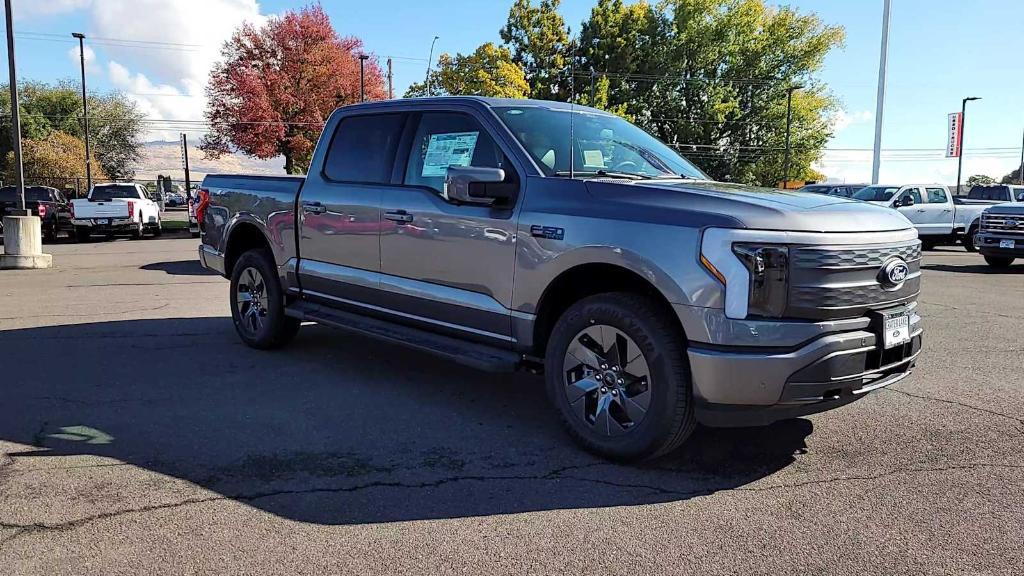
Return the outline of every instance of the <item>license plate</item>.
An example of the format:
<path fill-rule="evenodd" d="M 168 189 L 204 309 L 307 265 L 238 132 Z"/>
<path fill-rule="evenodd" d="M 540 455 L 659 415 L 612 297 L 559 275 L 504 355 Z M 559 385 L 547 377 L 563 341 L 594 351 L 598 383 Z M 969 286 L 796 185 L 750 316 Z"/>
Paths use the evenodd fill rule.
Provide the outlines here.
<path fill-rule="evenodd" d="M 1000 241 L 1000 245 L 998 246 L 1002 249 L 1015 249 L 1015 240 L 1010 239 L 1010 240 L 1004 239 Z"/>
<path fill-rule="evenodd" d="M 101 225 L 105 225 L 109 224 L 109 220 L 107 219 L 97 219 L 96 222 L 96 224 Z"/>
<path fill-rule="evenodd" d="M 891 316 L 885 318 L 884 327 L 884 346 L 886 350 L 906 343 L 910 341 L 909 315 L 905 313 L 899 315 Z"/>

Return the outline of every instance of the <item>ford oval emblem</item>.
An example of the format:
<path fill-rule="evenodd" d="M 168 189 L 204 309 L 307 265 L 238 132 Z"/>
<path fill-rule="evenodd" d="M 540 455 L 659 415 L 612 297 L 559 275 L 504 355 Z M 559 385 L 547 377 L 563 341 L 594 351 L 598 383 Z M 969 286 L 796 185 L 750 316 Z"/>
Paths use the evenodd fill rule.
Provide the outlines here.
<path fill-rule="evenodd" d="M 879 282 L 887 289 L 895 289 L 901 286 L 906 280 L 910 272 L 908 264 L 902 258 L 896 257 L 885 263 L 882 268 L 879 275 Z"/>
<path fill-rule="evenodd" d="M 1014 228 L 1018 227 L 1021 223 L 1017 220 L 1013 219 L 1009 219 L 1005 221 L 1005 226 L 1008 228 Z"/>

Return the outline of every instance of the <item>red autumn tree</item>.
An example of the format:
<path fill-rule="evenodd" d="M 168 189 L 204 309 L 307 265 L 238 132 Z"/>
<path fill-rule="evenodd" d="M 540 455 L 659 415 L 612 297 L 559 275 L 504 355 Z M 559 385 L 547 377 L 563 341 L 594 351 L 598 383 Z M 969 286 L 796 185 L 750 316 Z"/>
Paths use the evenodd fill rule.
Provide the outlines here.
<path fill-rule="evenodd" d="M 360 54 L 364 54 L 362 41 L 353 37 L 339 37 L 320 5 L 312 5 L 270 20 L 260 29 L 248 24 L 240 27 L 222 49 L 223 60 L 214 67 L 206 91 L 208 101 L 206 116 L 211 125 L 210 132 L 203 140 L 202 147 L 209 158 L 236 150 L 253 157 L 268 159 L 282 154 L 288 174 L 304 174 L 308 168 L 314 146 L 330 113 L 339 106 L 358 102 L 360 98 Z M 365 62 L 365 86 L 367 99 L 382 99 L 386 94 L 381 70 L 372 57 Z"/>

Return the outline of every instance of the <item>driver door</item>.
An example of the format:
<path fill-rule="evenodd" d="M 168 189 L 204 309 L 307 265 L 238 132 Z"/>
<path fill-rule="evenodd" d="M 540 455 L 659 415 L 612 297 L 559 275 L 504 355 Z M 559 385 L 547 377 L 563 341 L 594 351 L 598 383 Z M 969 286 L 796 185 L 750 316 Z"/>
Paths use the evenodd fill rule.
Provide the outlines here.
<path fill-rule="evenodd" d="M 926 212 L 923 205 L 923 199 L 921 187 L 911 186 L 903 189 L 897 194 L 894 203 L 897 207 L 896 209 L 911 221 L 918 230 L 920 234 L 930 234 L 927 220 L 925 216 Z M 913 198 L 913 205 L 907 206 L 907 198 Z"/>
<path fill-rule="evenodd" d="M 450 111 L 425 111 L 416 119 L 400 154 L 396 177 L 403 184 L 385 190 L 381 201 L 383 222 L 380 239 L 381 288 L 387 299 L 384 305 L 402 319 L 428 328 L 494 344 L 511 344 L 511 306 L 516 237 L 515 201 L 489 206 L 453 203 L 443 196 L 448 165 L 502 168 L 509 182 L 522 184 L 516 169 L 485 123 L 471 111 L 457 112 Z"/>

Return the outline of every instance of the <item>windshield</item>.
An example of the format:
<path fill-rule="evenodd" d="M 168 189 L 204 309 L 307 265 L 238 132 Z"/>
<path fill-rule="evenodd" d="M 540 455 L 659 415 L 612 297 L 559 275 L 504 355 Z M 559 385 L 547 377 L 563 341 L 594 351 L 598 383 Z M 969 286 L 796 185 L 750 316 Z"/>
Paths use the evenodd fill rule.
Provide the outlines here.
<path fill-rule="evenodd" d="M 39 187 L 25 187 L 25 201 L 29 202 L 50 201 L 50 189 Z M 0 201 L 9 202 L 16 202 L 18 198 L 16 188 L 12 186 L 0 188 Z"/>
<path fill-rule="evenodd" d="M 880 202 L 890 200 L 899 188 L 894 186 L 868 186 L 856 193 L 853 197 L 858 200 L 867 201 L 873 201 Z"/>
<path fill-rule="evenodd" d="M 678 178 L 709 179 L 701 171 L 663 143 L 620 117 L 583 110 L 573 112 L 534 106 L 517 107 L 495 107 L 494 111 L 533 158 L 547 176 L 568 176 L 570 171 L 569 142 L 572 133 L 573 172 L 579 176 L 624 175 L 639 178 Z"/>
<path fill-rule="evenodd" d="M 93 201 L 106 201 L 118 198 L 124 198 L 135 199 L 139 198 L 139 194 L 134 185 L 99 185 L 94 187 L 88 198 Z"/>

